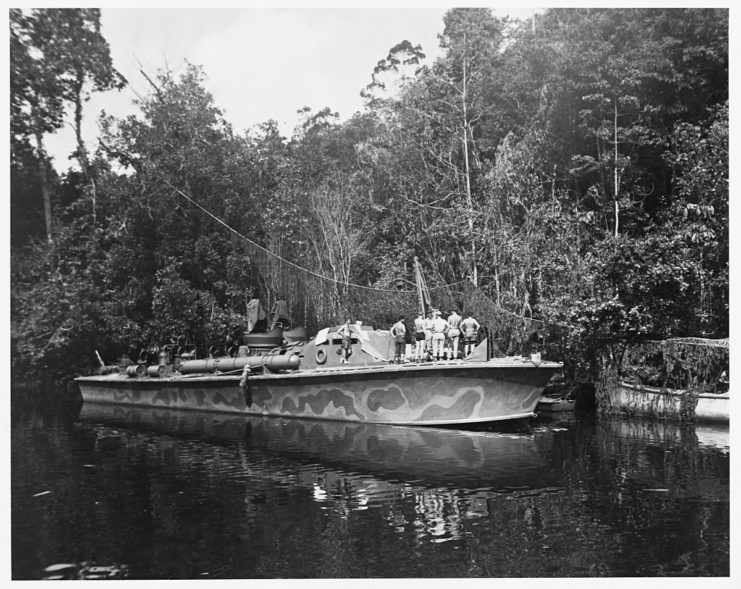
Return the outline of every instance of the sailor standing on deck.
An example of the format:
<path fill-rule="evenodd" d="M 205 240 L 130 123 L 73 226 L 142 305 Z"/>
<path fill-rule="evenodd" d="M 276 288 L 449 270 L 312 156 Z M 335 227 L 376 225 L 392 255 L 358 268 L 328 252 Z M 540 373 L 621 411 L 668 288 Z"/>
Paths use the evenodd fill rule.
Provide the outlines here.
<path fill-rule="evenodd" d="M 425 347 L 425 352 L 432 355 L 432 351 L 433 321 L 433 311 L 431 310 L 428 316 L 424 321 Z"/>
<path fill-rule="evenodd" d="M 398 320 L 391 328 L 390 333 L 393 338 L 394 336 L 395 346 L 395 351 L 394 362 L 403 363 L 404 361 L 404 351 L 406 343 L 406 327 L 404 323 L 404 316 L 400 316 Z"/>
<path fill-rule="evenodd" d="M 456 309 L 451 314 L 448 318 L 449 329 L 448 336 L 451 346 L 451 354 L 453 359 L 457 359 L 458 355 L 459 341 L 461 332 L 460 329 L 462 318 L 458 313 Z"/>
<path fill-rule="evenodd" d="M 444 347 L 446 334 L 449 328 L 448 322 L 441 317 L 440 311 L 435 310 L 432 324 L 433 356 L 437 361 L 444 357 Z"/>
<path fill-rule="evenodd" d="M 473 318 L 471 313 L 468 312 L 465 319 L 461 322 L 461 327 L 463 331 L 465 348 L 464 356 L 468 356 L 472 352 L 475 347 L 478 333 L 480 326 L 477 320 Z"/>
<path fill-rule="evenodd" d="M 340 362 L 342 364 L 346 363 L 352 354 L 352 342 L 351 338 L 352 334 L 352 328 L 349 318 L 340 328 L 337 332 L 337 335 L 342 338 L 342 341 L 340 351 L 341 355 Z"/>
<path fill-rule="evenodd" d="M 415 357 L 417 361 L 421 361 L 424 353 L 425 337 L 424 329 L 425 321 L 423 313 L 419 313 L 419 315 L 414 319 L 415 339 Z"/>

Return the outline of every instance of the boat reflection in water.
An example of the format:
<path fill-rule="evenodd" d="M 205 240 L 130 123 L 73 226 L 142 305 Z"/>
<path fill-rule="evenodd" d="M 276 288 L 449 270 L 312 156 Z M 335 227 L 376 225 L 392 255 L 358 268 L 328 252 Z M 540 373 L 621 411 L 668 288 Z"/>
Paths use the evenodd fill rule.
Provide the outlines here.
<path fill-rule="evenodd" d="M 218 476 L 245 485 L 247 519 L 261 520 L 261 497 L 283 492 L 287 494 L 307 493 L 311 502 L 333 519 L 347 520 L 351 513 L 376 507 L 385 513 L 384 520 L 397 534 L 413 523 L 416 541 L 436 543 L 462 539 L 465 520 L 491 517 L 491 510 L 502 510 L 491 501 L 523 498 L 535 493 L 562 493 L 563 487 L 555 487 L 532 435 L 328 421 L 234 416 L 213 413 L 84 403 L 79 418 L 99 429 L 97 436 L 108 437 L 113 430 L 119 438 L 129 429 L 133 444 L 141 443 L 142 435 L 162 452 L 163 437 L 172 436 L 176 439 L 164 453 L 177 461 L 175 468 L 180 472 L 218 464 Z M 415 506 L 412 519 L 407 511 L 410 501 Z"/>
<path fill-rule="evenodd" d="M 729 572 L 729 454 L 721 430 L 635 420 L 618 420 L 580 412 L 523 424 L 513 433 L 433 428 L 245 416 L 114 405 L 85 404 L 73 422 L 46 423 L 35 413 L 15 419 L 13 430 L 13 566 L 16 578 L 33 579 L 50 564 L 76 562 L 128 564 L 131 579 L 421 577 L 727 576 Z"/>
<path fill-rule="evenodd" d="M 543 476 L 544 461 L 531 434 L 421 427 L 417 427 L 302 419 L 264 418 L 253 416 L 235 416 L 196 411 L 129 407 L 106 404 L 84 403 L 79 418 L 84 421 L 180 436 L 212 440 L 239 440 L 249 452 L 263 458 L 272 456 L 303 463 L 314 463 L 338 472 L 370 475 L 391 483 L 410 483 L 432 487 L 445 486 L 507 490 L 544 487 L 548 482 Z"/>

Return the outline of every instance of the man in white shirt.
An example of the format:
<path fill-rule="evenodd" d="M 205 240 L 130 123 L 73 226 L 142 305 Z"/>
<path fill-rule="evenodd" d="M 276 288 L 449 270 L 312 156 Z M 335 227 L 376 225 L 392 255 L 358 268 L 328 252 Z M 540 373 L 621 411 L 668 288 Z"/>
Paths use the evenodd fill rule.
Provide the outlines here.
<path fill-rule="evenodd" d="M 432 355 L 432 337 L 433 333 L 432 329 L 433 321 L 433 313 L 434 312 L 430 311 L 429 315 L 424 321 L 425 347 L 425 352 Z"/>
<path fill-rule="evenodd" d="M 449 328 L 448 322 L 441 317 L 440 311 L 435 310 L 433 314 L 434 318 L 432 322 L 432 332 L 433 354 L 434 359 L 439 360 L 444 357 L 444 347 L 446 335 Z"/>

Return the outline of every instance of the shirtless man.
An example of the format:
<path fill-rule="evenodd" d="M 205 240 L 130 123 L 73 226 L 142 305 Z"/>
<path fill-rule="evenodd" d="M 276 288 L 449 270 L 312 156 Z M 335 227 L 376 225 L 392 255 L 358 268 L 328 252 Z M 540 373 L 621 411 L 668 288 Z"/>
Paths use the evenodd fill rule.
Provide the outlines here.
<path fill-rule="evenodd" d="M 394 336 L 395 346 L 395 351 L 394 362 L 404 363 L 404 352 L 406 344 L 406 327 L 404 323 L 404 317 L 400 316 L 398 320 L 391 328 L 390 333 L 393 338 Z"/>
<path fill-rule="evenodd" d="M 453 310 L 447 321 L 449 325 L 448 337 L 450 341 L 452 359 L 458 359 L 458 354 L 459 342 L 461 333 L 460 329 L 462 318 L 458 313 L 457 310 Z"/>
<path fill-rule="evenodd" d="M 414 319 L 415 339 L 415 357 L 417 361 L 421 361 L 424 355 L 425 337 L 425 321 L 423 313 L 421 313 Z"/>
<path fill-rule="evenodd" d="M 471 313 L 468 312 L 465 319 L 462 321 L 461 326 L 463 332 L 465 347 L 465 356 L 468 356 L 472 352 L 476 345 L 476 340 L 480 326 L 477 320 L 473 318 Z"/>

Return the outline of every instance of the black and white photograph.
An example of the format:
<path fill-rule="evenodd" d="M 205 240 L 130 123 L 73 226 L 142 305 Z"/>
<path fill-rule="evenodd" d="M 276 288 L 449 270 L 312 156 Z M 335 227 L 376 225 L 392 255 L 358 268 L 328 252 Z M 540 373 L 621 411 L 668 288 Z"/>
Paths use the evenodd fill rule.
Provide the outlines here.
<path fill-rule="evenodd" d="M 6 580 L 238 581 L 303 585 L 309 580 L 425 584 L 504 580 L 518 586 L 576 578 L 649 583 L 697 579 L 729 586 L 731 577 L 730 133 L 732 10 L 722 4 L 506 4 L 148 5 L 52 4 L 8 8 L 9 192 L 9 368 Z"/>

